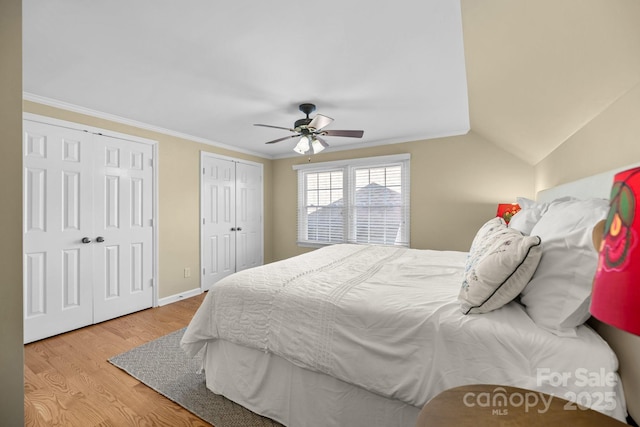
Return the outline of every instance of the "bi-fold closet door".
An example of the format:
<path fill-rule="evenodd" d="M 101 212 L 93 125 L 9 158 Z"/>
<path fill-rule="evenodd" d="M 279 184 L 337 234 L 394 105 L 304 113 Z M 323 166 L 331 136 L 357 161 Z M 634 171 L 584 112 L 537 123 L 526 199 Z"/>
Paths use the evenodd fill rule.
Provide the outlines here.
<path fill-rule="evenodd" d="M 23 182 L 24 305 L 24 329 L 26 343 L 147 308 L 153 305 L 154 262 L 153 145 L 103 135 L 66 126 L 25 119 L 23 152 L 24 172 Z"/>
<path fill-rule="evenodd" d="M 216 282 L 228 275 L 263 263 L 263 169 L 261 164 L 244 161 L 202 152 L 201 157 L 201 249 L 202 274 L 201 288 L 206 291 Z"/>

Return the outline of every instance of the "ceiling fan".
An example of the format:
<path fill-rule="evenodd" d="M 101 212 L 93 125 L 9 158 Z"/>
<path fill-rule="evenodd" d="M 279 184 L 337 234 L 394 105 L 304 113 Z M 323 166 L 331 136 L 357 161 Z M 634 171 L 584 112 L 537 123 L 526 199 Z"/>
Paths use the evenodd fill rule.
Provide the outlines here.
<path fill-rule="evenodd" d="M 363 136 L 364 131 L 360 130 L 325 130 L 324 128 L 333 122 L 332 118 L 319 114 L 312 118 L 308 115 L 316 110 L 316 105 L 308 103 L 304 103 L 299 106 L 300 111 L 306 114 L 306 118 L 295 121 L 293 128 L 284 127 L 261 124 L 253 124 L 257 126 L 288 130 L 295 133 L 291 135 L 266 142 L 266 144 L 271 144 L 294 138 L 300 138 L 297 144 L 294 148 L 294 151 L 300 154 L 306 154 L 313 150 L 313 154 L 317 154 L 329 146 L 322 136 L 333 136 L 359 138 Z"/>

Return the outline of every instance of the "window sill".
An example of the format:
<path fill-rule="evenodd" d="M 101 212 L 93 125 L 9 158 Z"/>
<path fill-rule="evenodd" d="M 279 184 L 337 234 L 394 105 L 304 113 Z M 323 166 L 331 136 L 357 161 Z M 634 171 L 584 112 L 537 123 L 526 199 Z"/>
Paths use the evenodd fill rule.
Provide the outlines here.
<path fill-rule="evenodd" d="M 339 244 L 347 243 L 365 245 L 373 245 L 393 247 L 403 247 L 410 248 L 410 243 L 404 244 L 388 244 L 388 245 L 377 243 L 365 243 L 343 242 L 326 243 L 312 242 L 297 242 L 297 247 L 319 248 L 332 245 Z"/>

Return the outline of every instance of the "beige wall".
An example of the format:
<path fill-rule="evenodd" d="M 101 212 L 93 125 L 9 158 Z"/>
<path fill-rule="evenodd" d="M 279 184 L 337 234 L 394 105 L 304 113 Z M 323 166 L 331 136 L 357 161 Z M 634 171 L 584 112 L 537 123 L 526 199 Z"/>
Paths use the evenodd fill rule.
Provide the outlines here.
<path fill-rule="evenodd" d="M 199 177 L 200 150 L 260 163 L 264 164 L 264 222 L 267 226 L 271 221 L 272 206 L 271 201 L 272 175 L 271 160 L 243 154 L 164 134 L 32 102 L 24 101 L 24 111 L 50 117 L 158 141 L 159 237 L 159 297 L 163 298 L 200 288 L 199 275 L 192 273 L 200 271 L 199 241 Z M 273 240 L 270 227 L 265 226 L 265 263 L 273 260 L 272 249 L 270 244 Z M 183 278 L 184 267 L 189 267 L 192 272 L 191 278 Z"/>
<path fill-rule="evenodd" d="M 2 274 L 0 287 L 0 423 L 9 426 L 19 426 L 24 424 L 23 350 L 22 247 L 22 148 L 22 77 L 21 0 L 3 0 L 0 4 L 0 95 L 0 144 L 1 148 L 0 165 L 0 197 L 3 202 L 0 206 L 0 222 L 2 226 L 2 236 L 0 240 L 0 270 Z"/>
<path fill-rule="evenodd" d="M 461 2 L 471 125 L 472 129 L 497 145 L 521 157 L 533 164 L 537 164 L 622 96 L 639 83 L 640 71 L 640 2 L 636 0 L 481 0 L 462 0 Z"/>
<path fill-rule="evenodd" d="M 536 191 L 541 190 L 586 176 L 635 163 L 640 162 L 640 83 L 639 83 L 573 135 L 552 153 L 536 165 Z"/>
<path fill-rule="evenodd" d="M 517 196 L 534 197 L 534 168 L 473 133 L 462 136 L 345 151 L 336 151 L 315 156 L 311 159 L 316 162 L 402 153 L 411 153 L 411 247 L 418 248 L 467 250 L 476 231 L 483 222 L 494 215 L 497 203 L 514 201 Z M 159 141 L 159 297 L 164 298 L 199 288 L 199 277 L 196 273 L 189 278 L 183 278 L 183 269 L 188 266 L 193 271 L 199 271 L 199 162 L 201 150 L 258 162 L 264 165 L 264 186 L 265 262 L 283 259 L 310 250 L 296 245 L 297 176 L 291 165 L 308 161 L 308 157 L 300 156 L 277 160 L 268 160 L 222 149 L 165 134 L 118 123 L 25 100 L 23 111 Z"/>
<path fill-rule="evenodd" d="M 467 250 L 478 228 L 488 219 L 495 215 L 497 203 L 514 201 L 517 196 L 534 197 L 534 168 L 471 132 L 467 135 L 345 151 L 335 151 L 312 156 L 311 161 L 316 162 L 404 153 L 411 153 L 411 248 Z M 301 156 L 273 161 L 273 205 L 276 210 L 273 216 L 273 234 L 278 237 L 273 243 L 274 259 L 282 259 L 305 252 L 310 249 L 297 247 L 296 241 L 297 191 L 297 175 L 291 165 L 308 162 L 308 157 Z M 333 140 L 332 144 L 339 144 L 338 140 Z"/>

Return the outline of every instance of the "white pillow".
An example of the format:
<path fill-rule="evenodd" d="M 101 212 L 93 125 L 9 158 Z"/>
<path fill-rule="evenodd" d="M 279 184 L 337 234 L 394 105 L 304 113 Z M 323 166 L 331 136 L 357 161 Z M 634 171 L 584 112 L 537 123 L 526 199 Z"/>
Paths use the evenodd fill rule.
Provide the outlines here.
<path fill-rule="evenodd" d="M 535 206 L 539 204 L 534 200 L 529 199 L 524 197 L 517 197 L 516 200 L 521 209 L 527 209 L 535 207 Z"/>
<path fill-rule="evenodd" d="M 540 238 L 536 236 L 524 236 L 516 230 L 503 227 L 490 236 L 491 242 L 487 248 L 478 246 L 474 249 L 479 253 L 469 253 L 462 286 L 458 298 L 461 305 L 461 309 L 464 314 L 477 313 L 486 313 L 501 307 L 517 297 L 530 280 L 540 260 L 542 252 Z"/>
<path fill-rule="evenodd" d="M 541 210 L 541 206 L 537 207 L 531 208 L 523 208 L 512 217 L 510 221 L 508 227 L 518 231 L 525 235 L 530 235 L 533 228 L 537 223 L 542 216 Z"/>
<path fill-rule="evenodd" d="M 560 198 L 548 203 L 539 203 L 523 197 L 518 197 L 516 202 L 521 206 L 521 210 L 512 217 L 509 223 L 509 227 L 516 229 L 526 235 L 531 235 L 533 228 L 550 206 L 557 203 L 573 200 L 578 200 L 570 197 L 566 197 Z"/>
<path fill-rule="evenodd" d="M 527 313 L 538 325 L 560 336 L 576 336 L 575 328 L 585 322 L 591 316 L 588 311 L 593 278 L 597 265 L 598 255 L 592 244 L 592 230 L 595 224 L 606 217 L 609 209 L 609 202 L 604 199 L 572 200 L 551 203 L 531 232 L 542 239 L 542 258 L 532 279 L 522 292 L 520 301 L 526 306 Z"/>

